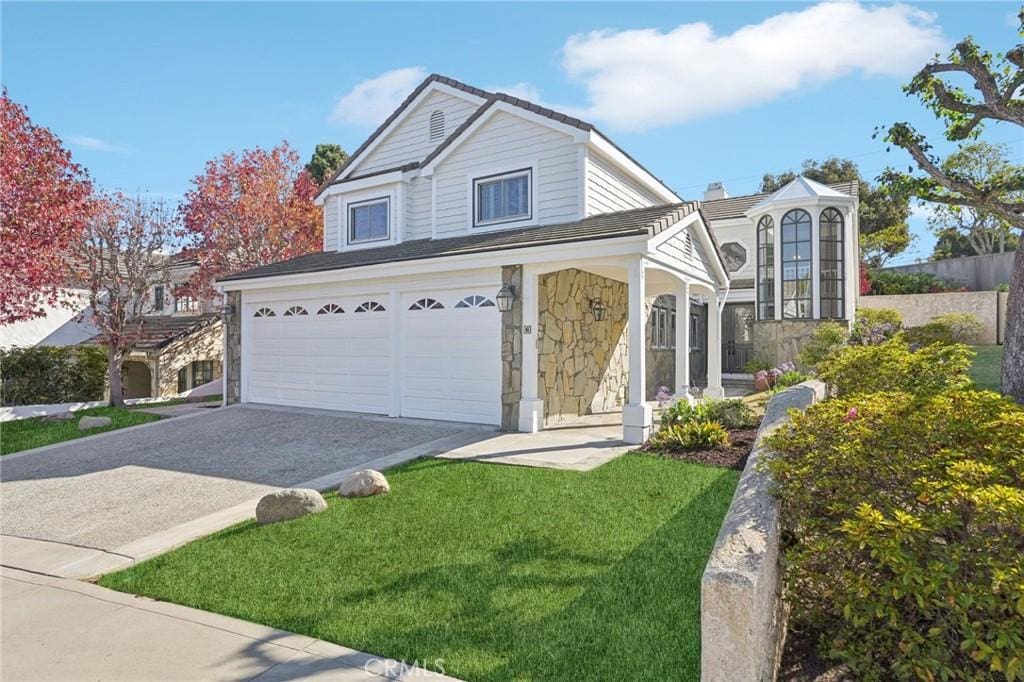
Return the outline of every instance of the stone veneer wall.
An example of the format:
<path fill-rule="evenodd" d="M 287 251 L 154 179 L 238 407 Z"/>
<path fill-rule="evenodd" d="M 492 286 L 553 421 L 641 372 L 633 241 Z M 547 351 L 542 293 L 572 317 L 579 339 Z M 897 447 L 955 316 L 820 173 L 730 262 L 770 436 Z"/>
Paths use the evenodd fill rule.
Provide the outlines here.
<path fill-rule="evenodd" d="M 225 351 L 228 366 L 226 384 L 227 395 L 223 397 L 227 403 L 231 404 L 240 402 L 240 359 L 241 351 L 240 347 L 242 315 L 241 292 L 237 291 L 227 292 L 227 302 L 233 311 L 228 320 L 227 333 L 227 347 Z"/>
<path fill-rule="evenodd" d="M 621 407 L 626 401 L 628 372 L 628 335 L 626 331 L 628 312 L 627 284 L 575 269 L 567 269 L 541 277 L 539 285 L 538 378 L 547 423 L 557 422 L 587 414 L 612 411 Z M 596 322 L 590 309 L 590 300 L 600 298 L 606 306 L 605 320 Z"/>
<path fill-rule="evenodd" d="M 158 375 L 158 396 L 174 395 L 178 392 L 177 373 L 181 368 L 197 360 L 213 360 L 213 378 L 218 380 L 222 375 L 223 322 L 215 321 L 202 329 L 172 344 L 161 351 L 157 359 Z"/>
<path fill-rule="evenodd" d="M 787 320 L 760 320 L 754 322 L 752 338 L 754 358 L 768 362 L 773 366 L 789 361 L 796 363 L 799 352 L 810 338 L 815 328 L 827 320 L 789 319 Z"/>
<path fill-rule="evenodd" d="M 522 345 L 523 341 L 522 324 L 522 266 L 515 265 L 502 267 L 502 283 L 511 285 L 516 293 L 511 311 L 501 313 L 501 324 L 502 344 L 501 348 L 502 370 L 502 401 L 501 428 L 505 431 L 514 431 L 518 430 L 519 414 L 519 405 L 522 395 Z M 537 339 L 535 334 L 528 337 L 532 340 Z"/>

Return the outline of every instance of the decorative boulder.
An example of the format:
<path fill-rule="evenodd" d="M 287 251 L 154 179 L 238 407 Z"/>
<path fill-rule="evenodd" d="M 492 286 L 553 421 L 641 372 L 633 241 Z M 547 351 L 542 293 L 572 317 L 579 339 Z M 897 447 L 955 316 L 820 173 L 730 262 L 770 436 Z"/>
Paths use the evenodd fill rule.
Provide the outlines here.
<path fill-rule="evenodd" d="M 256 507 L 256 519 L 259 524 L 264 525 L 297 518 L 321 512 L 327 509 L 326 501 L 318 491 L 311 489 L 284 489 L 267 494 L 261 498 Z"/>
<path fill-rule="evenodd" d="M 57 413 L 43 416 L 41 421 L 46 422 L 64 422 L 73 420 L 75 416 L 72 412 L 68 411 Z"/>
<path fill-rule="evenodd" d="M 82 431 L 107 426 L 111 424 L 111 419 L 108 417 L 82 416 L 78 423 L 78 429 Z"/>
<path fill-rule="evenodd" d="M 389 483 L 383 474 L 375 470 L 362 470 L 349 475 L 341 484 L 338 490 L 338 495 L 345 498 L 364 497 L 387 493 L 390 489 Z"/>
<path fill-rule="evenodd" d="M 768 373 L 764 370 L 759 370 L 754 376 L 754 387 L 755 391 L 760 392 L 767 391 L 771 386 L 768 377 Z"/>

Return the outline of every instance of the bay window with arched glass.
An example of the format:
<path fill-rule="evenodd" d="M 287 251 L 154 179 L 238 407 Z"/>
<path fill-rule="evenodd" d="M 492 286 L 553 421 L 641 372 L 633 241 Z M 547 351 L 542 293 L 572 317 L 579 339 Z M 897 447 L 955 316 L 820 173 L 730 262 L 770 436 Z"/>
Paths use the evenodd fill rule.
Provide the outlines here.
<path fill-rule="evenodd" d="M 830 207 L 823 210 L 820 215 L 819 224 L 820 318 L 842 319 L 844 315 L 843 229 L 844 225 L 842 214 L 835 208 Z"/>
<path fill-rule="evenodd" d="M 769 216 L 763 216 L 758 223 L 757 235 L 757 285 L 758 319 L 765 320 L 770 320 L 775 318 L 774 259 L 774 220 Z"/>
<path fill-rule="evenodd" d="M 809 213 L 801 209 L 794 209 L 784 215 L 781 222 L 782 274 L 782 317 L 791 319 L 796 318 L 810 318 L 812 314 L 812 221 Z"/>

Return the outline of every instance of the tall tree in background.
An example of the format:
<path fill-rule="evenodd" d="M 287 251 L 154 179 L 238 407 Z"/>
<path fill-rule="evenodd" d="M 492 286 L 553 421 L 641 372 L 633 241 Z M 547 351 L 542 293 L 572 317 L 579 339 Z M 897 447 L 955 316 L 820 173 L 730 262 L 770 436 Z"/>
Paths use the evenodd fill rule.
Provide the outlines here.
<path fill-rule="evenodd" d="M 122 373 L 123 360 L 138 341 L 142 325 L 142 316 L 149 301 L 149 293 L 153 284 L 166 281 L 170 259 L 167 252 L 175 232 L 175 212 L 164 204 L 118 194 L 110 194 L 97 198 L 92 216 L 87 222 L 83 239 L 74 250 L 74 261 L 80 269 L 79 278 L 87 282 L 89 291 L 90 320 L 99 331 L 108 352 L 110 405 L 123 406 Z"/>
<path fill-rule="evenodd" d="M 198 290 L 208 295 L 216 278 L 235 272 L 303 255 L 322 248 L 322 210 L 312 202 L 318 188 L 310 173 L 300 165 L 299 156 L 285 141 L 268 151 L 259 147 L 236 154 L 231 152 L 208 162 L 204 173 L 193 179 L 191 188 L 185 195 L 181 208 L 183 236 L 198 258 L 199 267 L 193 282 Z"/>
<path fill-rule="evenodd" d="M 318 187 L 333 176 L 336 171 L 348 160 L 348 155 L 340 145 L 327 143 L 323 144 L 317 144 L 310 161 L 305 165 L 305 169 L 309 172 Z"/>
<path fill-rule="evenodd" d="M 999 216 L 978 207 L 968 205 L 936 204 L 928 223 L 931 229 L 939 237 L 933 256 L 937 258 L 965 255 L 981 255 L 1014 250 L 1017 244 L 1017 238 L 1010 223 Z M 980 140 L 966 145 L 942 161 L 941 168 L 946 175 L 959 175 L 974 184 L 980 184 L 990 177 L 1001 175 L 1009 171 L 1012 165 L 1007 158 L 1008 149 L 1003 145 L 995 145 Z M 1017 198 L 1024 200 L 1024 192 Z"/>
<path fill-rule="evenodd" d="M 71 154 L 62 147 L 60 140 L 44 127 L 34 125 L 23 107 L 12 101 L 5 88 L 0 95 L 0 245 L 0 325 L 45 316 L 45 306 L 62 302 L 68 271 L 65 253 L 81 236 L 89 211 L 91 185 L 85 172 L 71 160 Z"/>
<path fill-rule="evenodd" d="M 859 190 L 859 224 L 861 257 L 872 268 L 881 267 L 889 259 L 902 252 L 910 245 L 912 238 L 909 229 L 910 204 L 908 198 L 895 198 L 887 195 L 883 188 L 873 186 L 862 178 L 856 164 L 851 160 L 832 157 L 821 162 L 810 160 L 805 161 L 799 174 L 822 184 L 830 184 L 857 181 Z M 790 170 L 776 175 L 764 174 L 761 187 L 761 192 L 773 192 L 787 184 L 797 177 L 798 173 Z"/>
<path fill-rule="evenodd" d="M 1004 55 L 994 55 L 981 49 L 970 36 L 955 46 L 946 60 L 937 59 L 923 67 L 905 88 L 906 93 L 917 97 L 945 126 L 945 139 L 954 142 L 976 139 L 986 124 L 1008 129 L 1021 136 L 1024 126 L 1024 45 L 1018 44 Z M 909 153 L 920 173 L 887 169 L 880 178 L 895 196 L 914 197 L 945 206 L 969 207 L 997 217 L 1019 230 L 1024 230 L 1024 166 L 1009 165 L 988 176 L 976 177 L 943 163 L 932 151 L 932 144 L 908 122 L 897 122 L 884 131 L 886 140 Z M 1002 391 L 1024 404 L 1024 249 L 1017 249 L 1009 288 L 1002 371 Z M 976 94 L 969 94 L 959 84 L 971 83 Z M 1024 13 L 1022 9 L 1020 35 L 1024 37 Z"/>

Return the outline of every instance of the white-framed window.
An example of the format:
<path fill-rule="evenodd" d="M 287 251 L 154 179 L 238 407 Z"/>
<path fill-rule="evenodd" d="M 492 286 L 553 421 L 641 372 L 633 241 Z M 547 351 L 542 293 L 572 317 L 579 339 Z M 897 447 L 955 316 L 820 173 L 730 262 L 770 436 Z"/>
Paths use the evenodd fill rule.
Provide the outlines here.
<path fill-rule="evenodd" d="M 505 173 L 481 177 L 473 179 L 474 226 L 484 226 L 532 219 L 532 203 L 531 199 L 532 169 L 526 168 Z"/>
<path fill-rule="evenodd" d="M 651 314 L 652 325 L 651 336 L 652 347 L 656 349 L 675 349 L 675 333 L 676 315 L 675 311 L 665 307 L 656 305 L 652 307 Z"/>
<path fill-rule="evenodd" d="M 388 240 L 390 236 L 390 197 L 381 197 L 348 204 L 348 243 L 353 244 Z"/>
<path fill-rule="evenodd" d="M 188 294 L 180 294 L 175 296 L 174 303 L 174 308 L 175 312 L 194 312 L 198 311 L 198 299 Z"/>

